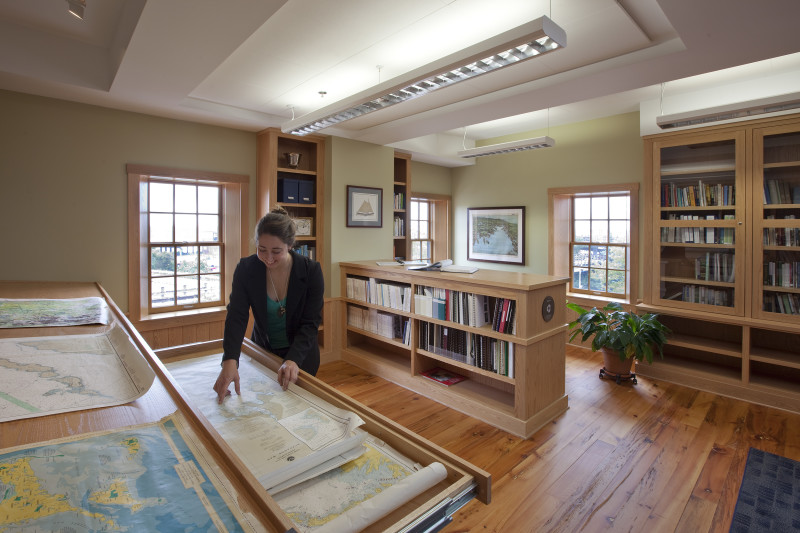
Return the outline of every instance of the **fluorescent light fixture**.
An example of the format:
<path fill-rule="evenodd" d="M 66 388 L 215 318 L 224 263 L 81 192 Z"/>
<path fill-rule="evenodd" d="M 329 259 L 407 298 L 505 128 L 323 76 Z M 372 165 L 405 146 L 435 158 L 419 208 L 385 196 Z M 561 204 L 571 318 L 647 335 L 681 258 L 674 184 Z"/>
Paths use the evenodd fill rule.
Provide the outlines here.
<path fill-rule="evenodd" d="M 800 93 L 790 93 L 782 95 L 692 111 L 658 116 L 656 120 L 658 126 L 663 129 L 668 129 L 687 126 L 703 125 L 708 123 L 748 117 L 756 115 L 786 111 L 800 108 Z"/>
<path fill-rule="evenodd" d="M 83 20 L 84 18 L 85 0 L 67 0 L 68 6 L 68 12 L 79 19 Z"/>
<path fill-rule="evenodd" d="M 354 95 L 282 124 L 282 132 L 300 135 L 305 135 L 331 126 L 429 93 L 435 90 L 533 58 L 566 46 L 566 33 L 548 17 L 545 16 L 508 31 Z"/>
<path fill-rule="evenodd" d="M 534 149 L 551 147 L 555 145 L 555 140 L 547 136 L 540 137 L 489 145 L 459 151 L 458 155 L 463 158 L 471 158 Z"/>

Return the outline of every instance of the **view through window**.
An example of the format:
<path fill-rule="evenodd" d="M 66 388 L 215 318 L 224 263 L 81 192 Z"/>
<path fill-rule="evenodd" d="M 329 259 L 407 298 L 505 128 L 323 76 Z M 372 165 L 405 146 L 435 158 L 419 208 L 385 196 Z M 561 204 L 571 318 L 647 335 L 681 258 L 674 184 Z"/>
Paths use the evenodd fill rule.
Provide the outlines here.
<path fill-rule="evenodd" d="M 161 181 L 151 180 L 148 185 L 148 240 L 150 259 L 149 282 L 150 308 L 163 311 L 222 304 L 222 280 L 221 271 L 222 245 L 220 241 L 221 215 L 221 186 L 186 184 L 167 180 Z"/>
<path fill-rule="evenodd" d="M 410 226 L 411 224 L 411 260 L 421 260 L 430 261 L 432 252 L 432 234 L 431 230 L 432 212 L 432 203 L 426 199 L 412 198 L 411 203 Z"/>
<path fill-rule="evenodd" d="M 613 297 L 623 297 L 629 292 L 630 252 L 630 195 L 627 191 L 617 193 L 597 193 L 577 194 L 572 197 L 572 233 L 570 248 L 571 291 L 588 293 Z"/>

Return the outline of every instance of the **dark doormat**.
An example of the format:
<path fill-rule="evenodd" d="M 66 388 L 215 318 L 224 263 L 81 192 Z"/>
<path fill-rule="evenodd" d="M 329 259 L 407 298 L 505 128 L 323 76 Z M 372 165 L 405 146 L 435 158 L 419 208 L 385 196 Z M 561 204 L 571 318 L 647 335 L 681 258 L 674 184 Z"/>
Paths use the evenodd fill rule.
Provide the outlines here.
<path fill-rule="evenodd" d="M 800 531 L 800 462 L 759 450 L 750 447 L 730 529 L 730 533 L 765 532 L 775 533 Z"/>

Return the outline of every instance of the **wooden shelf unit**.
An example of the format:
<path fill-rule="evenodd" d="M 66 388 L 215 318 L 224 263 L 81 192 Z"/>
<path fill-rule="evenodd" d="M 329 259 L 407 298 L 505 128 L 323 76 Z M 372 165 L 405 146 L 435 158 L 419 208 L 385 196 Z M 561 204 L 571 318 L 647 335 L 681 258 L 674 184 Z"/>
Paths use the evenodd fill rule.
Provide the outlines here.
<path fill-rule="evenodd" d="M 645 241 L 645 298 L 639 309 L 658 313 L 674 332 L 665 350 L 665 360 L 637 367 L 637 373 L 777 407 L 800 411 L 800 114 L 645 137 L 645 172 L 646 226 L 652 237 Z M 733 186 L 722 206 L 697 205 L 696 193 L 701 183 L 720 191 L 724 185 Z M 725 293 L 723 301 L 689 302 L 689 285 Z M 667 197 L 670 190 L 685 190 L 695 185 L 695 205 L 677 206 Z M 680 219 L 688 214 L 698 219 Z"/>
<path fill-rule="evenodd" d="M 395 151 L 394 160 L 394 182 L 393 191 L 394 195 L 393 212 L 393 257 L 398 257 L 405 259 L 410 259 L 410 201 L 411 189 L 410 154 Z"/>
<path fill-rule="evenodd" d="M 516 435 L 526 438 L 566 410 L 568 401 L 565 391 L 566 295 L 567 278 L 482 269 L 472 274 L 462 274 L 405 270 L 402 266 L 379 267 L 374 261 L 340 262 L 341 284 L 343 291 L 341 316 L 347 317 L 350 308 L 372 310 L 408 322 L 410 344 L 404 344 L 401 339 L 384 337 L 367 331 L 367 327 L 352 327 L 344 317 L 341 351 L 342 359 L 407 388 Z M 516 308 L 514 333 L 494 331 L 489 324 L 477 327 L 429 316 L 421 309 L 417 309 L 414 293 L 424 287 L 481 295 L 492 305 L 497 298 L 513 301 Z M 513 353 L 513 376 L 503 375 L 450 357 L 447 352 L 421 344 L 420 331 L 428 323 L 442 328 L 482 336 L 497 343 L 508 342 Z M 396 308 L 367 301 L 361 292 L 346 292 L 348 277 L 398 287 L 397 293 L 404 291 L 410 302 L 403 307 L 396 302 Z M 422 377 L 419 373 L 438 367 L 466 376 L 466 380 L 448 387 Z M 542 310 L 546 297 L 552 297 L 554 313 L 549 321 L 544 320 Z"/>

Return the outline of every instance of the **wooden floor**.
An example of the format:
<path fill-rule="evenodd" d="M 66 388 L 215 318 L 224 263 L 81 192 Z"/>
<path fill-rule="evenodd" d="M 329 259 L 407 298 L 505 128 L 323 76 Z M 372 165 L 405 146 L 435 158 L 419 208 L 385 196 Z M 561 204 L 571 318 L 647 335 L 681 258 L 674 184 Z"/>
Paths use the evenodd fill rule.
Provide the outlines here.
<path fill-rule="evenodd" d="M 570 408 L 566 413 L 528 439 L 520 439 L 365 372 L 344 362 L 323 364 L 317 376 L 352 397 L 492 474 L 492 502 L 489 506 L 473 501 L 459 511 L 445 532 L 607 531 L 685 532 L 728 532 L 749 447 L 800 460 L 800 414 L 790 413 L 642 377 L 637 385 L 598 379 L 600 356 L 588 350 L 567 346 L 566 386 Z"/>

